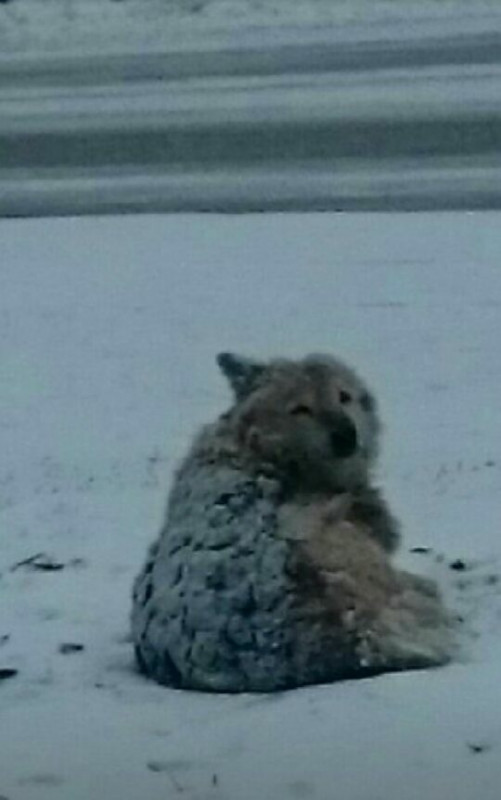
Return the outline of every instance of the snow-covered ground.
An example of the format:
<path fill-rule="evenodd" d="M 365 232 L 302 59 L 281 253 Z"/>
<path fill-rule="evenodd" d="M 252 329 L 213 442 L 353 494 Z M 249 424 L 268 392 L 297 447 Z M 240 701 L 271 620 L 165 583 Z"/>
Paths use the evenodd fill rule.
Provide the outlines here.
<path fill-rule="evenodd" d="M 453 23 L 460 17 L 473 20 L 500 9 L 497 0 L 388 0 L 4 0 L 0 6 L 0 53 L 17 53 L 89 50 L 99 53 L 105 50 L 153 49 L 179 43 L 180 38 L 198 34 L 206 37 L 208 32 L 222 32 L 237 28 L 278 28 L 282 27 L 367 24 L 378 25 L 401 19 L 419 26 L 426 19 Z"/>
<path fill-rule="evenodd" d="M 0 222 L 2 249 L 0 311 L 0 530 L 0 796 L 13 800 L 139 800 L 183 797 L 187 800 L 302 800 L 498 800 L 501 777 L 501 631 L 500 556 L 501 424 L 496 403 L 500 393 L 501 219 L 497 213 L 425 215 L 312 215 L 133 217 Z M 211 696 L 171 691 L 148 682 L 134 671 L 127 623 L 131 582 L 160 523 L 171 470 L 197 426 L 224 409 L 229 396 L 214 364 L 214 354 L 223 347 L 263 356 L 323 350 L 340 354 L 358 367 L 378 393 L 387 427 L 380 479 L 405 528 L 401 562 L 439 578 L 451 606 L 464 618 L 463 653 L 458 663 L 436 671 L 400 674 L 267 696 Z M 83 645 L 82 650 L 59 652 L 64 644 Z"/>

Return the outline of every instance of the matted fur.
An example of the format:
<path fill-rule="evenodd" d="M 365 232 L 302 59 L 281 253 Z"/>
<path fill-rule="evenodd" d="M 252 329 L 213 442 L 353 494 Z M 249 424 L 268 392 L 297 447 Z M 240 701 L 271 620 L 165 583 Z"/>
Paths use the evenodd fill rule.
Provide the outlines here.
<path fill-rule="evenodd" d="M 219 355 L 217 362 L 233 388 L 235 401 L 230 410 L 200 432 L 174 478 L 162 531 L 133 587 L 132 632 L 138 664 L 143 672 L 162 683 L 176 687 L 228 692 L 276 690 L 387 671 L 445 664 L 452 652 L 449 620 L 432 582 L 394 569 L 389 559 L 399 540 L 398 527 L 379 491 L 372 484 L 372 470 L 378 451 L 380 429 L 375 398 L 353 370 L 339 360 L 323 355 L 311 355 L 299 361 L 280 359 L 265 364 L 227 353 Z"/>

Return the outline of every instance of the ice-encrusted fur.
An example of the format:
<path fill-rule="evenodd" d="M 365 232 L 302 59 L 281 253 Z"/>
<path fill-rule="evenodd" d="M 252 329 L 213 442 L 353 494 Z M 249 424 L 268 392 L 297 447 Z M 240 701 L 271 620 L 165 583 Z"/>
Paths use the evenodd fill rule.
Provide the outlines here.
<path fill-rule="evenodd" d="M 333 357 L 313 355 L 299 361 L 278 360 L 263 364 L 229 354 L 221 354 L 217 360 L 235 392 L 235 402 L 228 412 L 202 430 L 174 478 L 163 528 L 136 580 L 133 593 L 132 630 L 137 660 L 141 670 L 161 683 L 176 687 L 228 692 L 276 690 L 387 671 L 444 664 L 451 655 L 450 623 L 432 582 L 394 569 L 389 559 L 398 542 L 398 527 L 380 494 L 371 484 L 371 469 L 377 453 L 379 425 L 374 397 L 352 369 Z"/>

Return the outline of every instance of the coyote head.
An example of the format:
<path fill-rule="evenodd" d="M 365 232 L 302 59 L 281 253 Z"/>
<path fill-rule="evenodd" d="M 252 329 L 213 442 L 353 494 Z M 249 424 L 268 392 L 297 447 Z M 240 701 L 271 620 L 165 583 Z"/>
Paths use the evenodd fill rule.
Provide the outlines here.
<path fill-rule="evenodd" d="M 226 417 L 233 429 L 239 444 L 254 461 L 274 468 L 299 491 L 346 490 L 367 483 L 369 470 L 377 454 L 379 424 L 374 397 L 353 370 L 337 359 L 326 355 L 310 355 L 299 361 L 279 359 L 263 363 L 228 353 L 221 353 L 216 360 L 229 381 L 235 396 L 235 403 Z"/>

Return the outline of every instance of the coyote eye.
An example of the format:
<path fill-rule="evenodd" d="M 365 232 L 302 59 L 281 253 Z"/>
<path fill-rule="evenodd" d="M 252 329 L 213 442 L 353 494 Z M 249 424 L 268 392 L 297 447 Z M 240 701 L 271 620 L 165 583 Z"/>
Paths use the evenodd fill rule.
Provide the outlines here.
<path fill-rule="evenodd" d="M 308 406 L 303 404 L 299 404 L 292 407 L 289 412 L 291 415 L 298 416 L 312 416 L 313 413 L 311 408 Z"/>
<path fill-rule="evenodd" d="M 340 390 L 339 395 L 339 399 L 340 403 L 344 405 L 349 404 L 352 400 L 352 395 L 348 392 L 344 390 Z"/>

